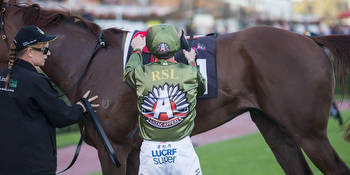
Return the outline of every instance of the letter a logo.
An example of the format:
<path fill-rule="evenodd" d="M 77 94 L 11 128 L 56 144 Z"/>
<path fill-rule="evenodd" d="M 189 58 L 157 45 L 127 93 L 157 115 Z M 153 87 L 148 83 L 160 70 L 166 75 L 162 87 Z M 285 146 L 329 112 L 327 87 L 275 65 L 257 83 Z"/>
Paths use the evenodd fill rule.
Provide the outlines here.
<path fill-rule="evenodd" d="M 189 109 L 190 103 L 187 102 L 186 93 L 179 89 L 179 85 L 173 86 L 174 85 L 169 86 L 167 83 L 162 86 L 157 87 L 153 87 L 152 92 L 145 96 L 142 104 L 141 105 L 142 114 L 148 123 L 153 126 L 159 128 L 169 128 L 177 125 L 183 121 L 187 116 L 190 111 Z"/>

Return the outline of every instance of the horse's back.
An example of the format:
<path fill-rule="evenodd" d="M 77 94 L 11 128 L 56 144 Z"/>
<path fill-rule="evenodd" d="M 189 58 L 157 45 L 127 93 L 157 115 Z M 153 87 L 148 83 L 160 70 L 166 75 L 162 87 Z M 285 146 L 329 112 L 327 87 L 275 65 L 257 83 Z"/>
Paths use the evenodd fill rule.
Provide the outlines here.
<path fill-rule="evenodd" d="M 254 27 L 234 33 L 220 36 L 218 38 L 218 42 L 229 40 L 234 47 L 238 47 L 240 53 L 242 53 L 245 49 L 251 57 L 256 61 L 269 62 L 269 61 L 285 63 L 290 61 L 291 62 L 301 61 L 305 66 L 316 67 L 312 64 L 318 64 L 321 66 L 325 66 L 321 64 L 329 65 L 329 60 L 325 54 L 319 46 L 312 40 L 302 35 L 285 30 L 271 27 L 264 26 Z M 233 51 L 231 47 L 227 49 Z"/>
<path fill-rule="evenodd" d="M 269 27 L 255 27 L 218 37 L 217 44 L 218 69 L 220 75 L 220 67 L 232 72 L 239 71 L 233 74 L 235 82 L 231 83 L 244 85 L 239 87 L 235 85 L 234 88 L 243 88 L 250 89 L 250 100 L 259 109 L 271 114 L 276 111 L 285 112 L 301 112 L 307 115 L 311 115 L 311 110 L 320 107 L 325 107 L 326 110 L 332 98 L 333 86 L 333 74 L 330 61 L 326 55 L 318 45 L 310 39 L 302 35 L 280 29 Z M 328 113 L 324 111 L 320 113 Z M 242 89 L 243 92 L 247 90 Z M 300 109 L 299 111 L 294 109 Z"/>

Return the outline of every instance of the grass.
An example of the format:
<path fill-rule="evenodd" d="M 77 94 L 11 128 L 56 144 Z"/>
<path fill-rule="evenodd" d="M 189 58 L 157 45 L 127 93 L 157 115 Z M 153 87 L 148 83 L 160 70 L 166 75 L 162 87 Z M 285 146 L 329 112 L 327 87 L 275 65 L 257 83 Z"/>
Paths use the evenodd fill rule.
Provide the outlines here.
<path fill-rule="evenodd" d="M 253 134 L 248 136 L 212 144 L 207 145 L 196 148 L 196 151 L 199 157 L 203 173 L 207 175 L 213 174 L 219 174 L 223 175 L 230 174 L 237 174 L 241 175 L 246 174 L 262 174 L 261 172 L 265 172 L 263 174 L 270 174 L 268 175 L 277 174 L 283 174 L 283 172 L 274 159 L 273 154 L 264 141 L 260 134 Z"/>
<path fill-rule="evenodd" d="M 61 148 L 67 146 L 75 144 L 79 144 L 78 143 L 80 136 L 80 132 L 78 131 L 69 133 L 62 134 L 58 134 L 56 138 L 57 142 L 57 148 Z"/>
<path fill-rule="evenodd" d="M 96 172 L 91 174 L 89 175 L 102 175 L 102 173 L 100 172 Z"/>
<path fill-rule="evenodd" d="M 260 174 L 277 175 L 285 174 L 274 157 L 273 153 L 265 142 L 259 132 L 251 135 L 243 137 L 215 143 L 203 146 L 197 147 L 196 151 L 200 160 L 202 170 L 204 175 L 231 175 L 235 174 L 242 175 L 258 175 Z M 330 117 L 328 128 L 328 134 L 331 143 L 340 156 L 347 165 L 350 166 L 350 144 L 343 139 L 344 133 L 340 128 L 336 120 Z M 322 174 L 311 162 L 307 157 L 307 160 L 315 175 L 320 175 Z M 342 112 L 343 120 L 350 120 L 350 111 Z M 101 175 L 101 172 L 96 172 L 90 175 Z"/>
<path fill-rule="evenodd" d="M 339 94 L 335 94 L 334 97 L 335 100 L 338 101 L 343 101 L 350 100 L 350 95 L 347 94 L 343 95 Z"/>
<path fill-rule="evenodd" d="M 195 148 L 200 160 L 203 174 L 208 175 L 214 175 L 218 174 L 223 175 L 228 175 L 237 174 L 242 175 L 261 174 L 276 175 L 285 174 L 275 159 L 272 152 L 259 133 L 257 133 L 244 137 L 226 141 L 203 146 Z M 343 138 L 344 132 L 340 130 L 337 121 L 330 117 L 328 129 L 328 134 L 331 143 L 340 156 L 349 167 L 350 163 L 350 154 L 349 143 L 345 142 Z M 321 175 L 322 173 L 308 160 L 310 166 L 315 175 Z M 349 119 L 350 112 L 341 113 Z"/>

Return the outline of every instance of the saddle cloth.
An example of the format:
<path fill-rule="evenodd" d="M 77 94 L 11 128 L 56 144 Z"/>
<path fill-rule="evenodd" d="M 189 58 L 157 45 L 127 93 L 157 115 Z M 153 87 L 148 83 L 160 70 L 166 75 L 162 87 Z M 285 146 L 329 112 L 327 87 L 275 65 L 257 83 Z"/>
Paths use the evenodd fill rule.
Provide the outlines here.
<path fill-rule="evenodd" d="M 191 47 L 196 51 L 196 61 L 200 71 L 202 75 L 206 80 L 206 91 L 203 95 L 197 98 L 213 98 L 217 97 L 218 93 L 217 77 L 216 54 L 216 40 L 217 34 L 209 34 L 204 36 L 194 37 Z M 124 50 L 128 50 L 128 52 L 125 52 L 123 62 L 124 68 L 131 54 L 132 50 L 131 44 L 131 39 L 138 35 L 141 35 L 141 37 L 145 37 L 147 33 L 144 31 L 133 31 L 129 33 L 126 39 Z M 142 54 L 143 60 L 143 64 L 147 64 L 154 60 L 146 47 L 145 47 Z M 182 63 L 187 64 L 187 61 L 181 49 L 175 54 L 175 60 Z M 188 38 L 190 37 L 185 37 Z"/>

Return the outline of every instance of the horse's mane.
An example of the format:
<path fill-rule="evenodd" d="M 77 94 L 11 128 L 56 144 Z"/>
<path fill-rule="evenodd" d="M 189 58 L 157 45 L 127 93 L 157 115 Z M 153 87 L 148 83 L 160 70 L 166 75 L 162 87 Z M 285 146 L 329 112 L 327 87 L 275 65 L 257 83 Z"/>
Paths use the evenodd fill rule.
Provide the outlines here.
<path fill-rule="evenodd" d="M 39 27 L 44 27 L 52 25 L 56 25 L 59 24 L 64 21 L 73 23 L 89 30 L 96 35 L 98 35 L 101 30 L 100 26 L 94 23 L 88 21 L 77 16 L 71 15 L 70 12 L 65 11 L 53 10 L 42 10 L 38 4 L 34 4 L 32 5 L 27 6 L 23 6 L 18 10 L 23 12 L 23 19 L 25 23 L 29 25 L 29 24 L 38 26 Z"/>
<path fill-rule="evenodd" d="M 52 25 L 57 25 L 61 23 L 62 22 L 68 22 L 82 27 L 83 28 L 87 29 L 97 36 L 98 36 L 101 31 L 102 30 L 100 26 L 94 23 L 80 17 L 73 15 L 68 11 L 56 10 L 45 10 L 41 8 L 38 4 L 35 4 L 31 5 L 17 5 L 15 6 L 19 7 L 18 11 L 23 12 L 23 19 L 26 25 L 35 25 L 39 27 L 44 27 Z M 119 32 L 123 32 L 121 29 Z"/>

